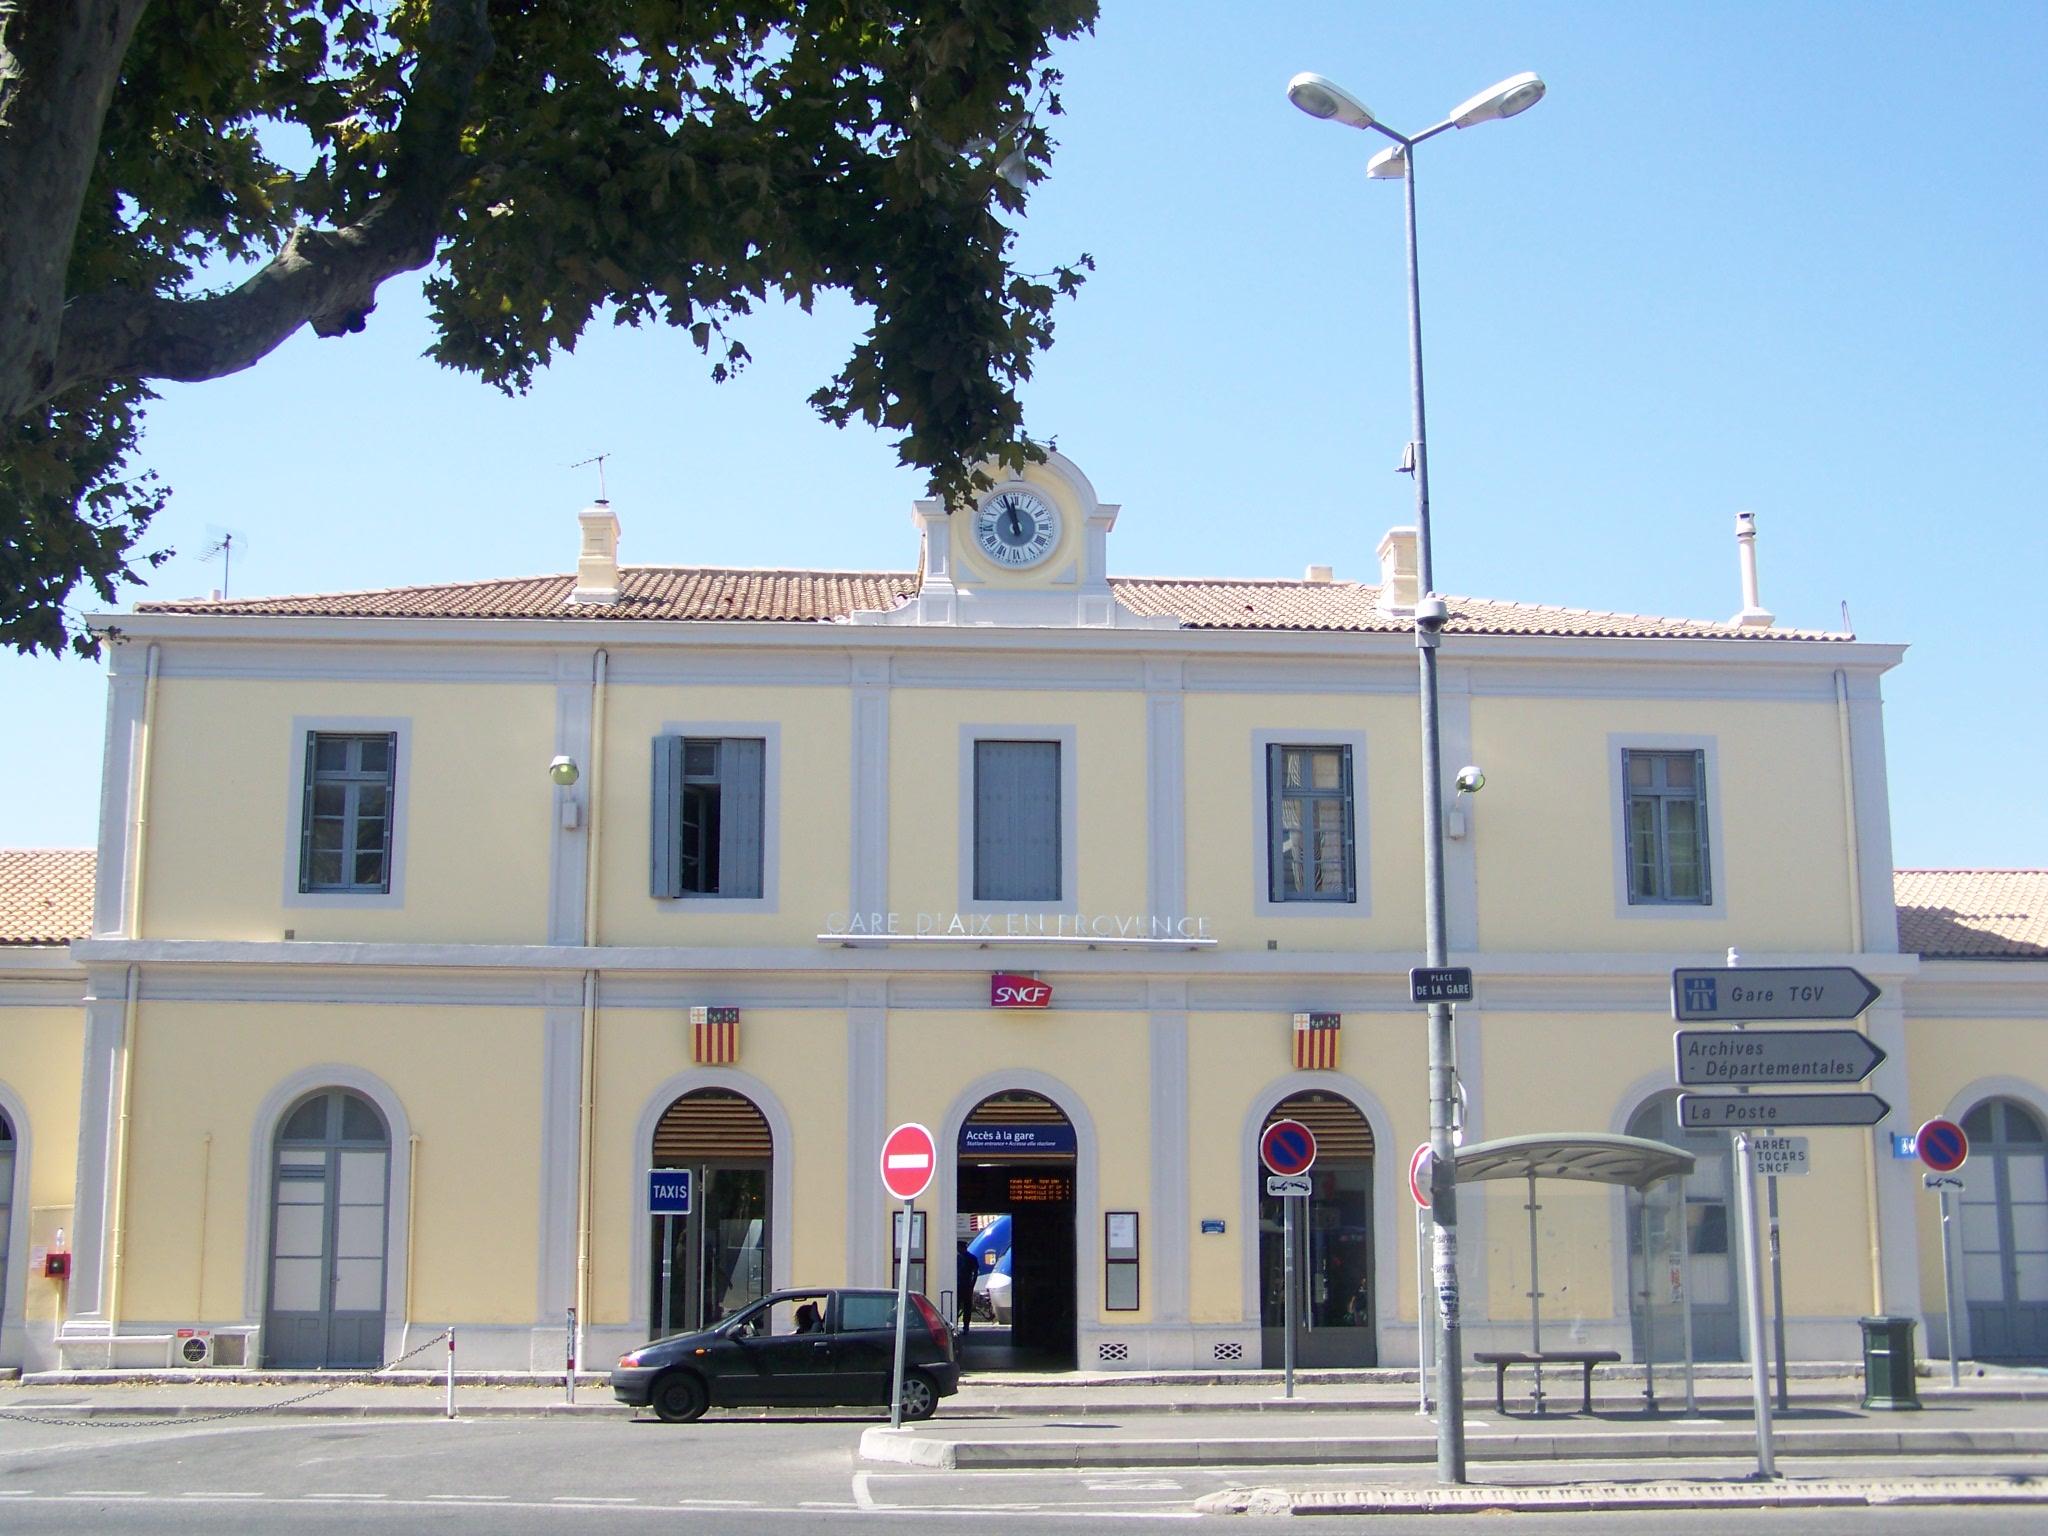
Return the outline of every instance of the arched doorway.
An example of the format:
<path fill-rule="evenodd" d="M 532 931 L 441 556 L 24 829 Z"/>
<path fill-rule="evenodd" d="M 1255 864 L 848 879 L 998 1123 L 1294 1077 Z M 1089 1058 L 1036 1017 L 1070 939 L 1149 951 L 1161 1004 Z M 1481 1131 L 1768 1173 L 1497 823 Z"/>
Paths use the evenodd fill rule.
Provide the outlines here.
<path fill-rule="evenodd" d="M 1961 1121 L 1971 1143 L 1961 1210 L 1960 1250 L 1972 1353 L 1976 1359 L 2038 1361 L 2048 1357 L 2048 1134 L 2038 1114 L 2015 1099 L 1999 1098 L 1977 1105 Z"/>
<path fill-rule="evenodd" d="M 1683 1180 L 1666 1180 L 1651 1189 L 1645 1214 L 1643 1193 L 1631 1190 L 1627 1196 L 1630 1310 L 1636 1359 L 1641 1360 L 1650 1342 L 1657 1360 L 1683 1359 L 1685 1317 L 1672 1302 L 1681 1280 L 1690 1294 L 1693 1359 L 1712 1363 L 1742 1359 L 1741 1328 L 1734 1273 L 1732 1144 L 1727 1133 L 1680 1128 L 1674 1092 L 1649 1100 L 1632 1115 L 1625 1134 L 1675 1146 L 1697 1158 L 1695 1172 Z M 1647 1290 L 1655 1326 L 1654 1339 L 1646 1338 L 1644 1304 Z"/>
<path fill-rule="evenodd" d="M 1293 1119 L 1308 1126 L 1318 1141 L 1305 1222 L 1297 1222 L 1295 1258 L 1302 1281 L 1303 1309 L 1297 1343 L 1297 1364 L 1308 1367 L 1367 1366 L 1376 1365 L 1373 1180 L 1374 1139 L 1368 1121 L 1353 1102 L 1333 1092 L 1317 1090 L 1292 1095 L 1273 1107 L 1264 1124 Z M 1284 1363 L 1285 1269 L 1283 1202 L 1264 1193 L 1265 1170 L 1255 1154 L 1251 1174 L 1259 1191 L 1259 1267 L 1263 1365 L 1276 1369 Z"/>
<path fill-rule="evenodd" d="M 967 1266 L 957 1260 L 960 1244 L 969 1243 L 986 1307 L 970 1319 L 964 1342 L 971 1365 L 1071 1367 L 1076 1357 L 1076 1134 L 1064 1111 L 1044 1095 L 1016 1089 L 984 1098 L 963 1121 L 957 1145 L 957 1224 L 952 1241 L 932 1246 L 930 1290 L 968 1289 Z M 973 1299 L 956 1296 L 956 1309 Z"/>
<path fill-rule="evenodd" d="M 274 1146 L 269 1299 L 264 1334 L 266 1364 L 277 1368 L 375 1367 L 383 1365 L 389 1189 L 390 1135 L 383 1115 L 368 1099 L 348 1090 L 329 1088 L 309 1093 L 283 1118 Z"/>
<path fill-rule="evenodd" d="M 772 1283 L 769 1244 L 773 1141 L 767 1118 L 749 1098 L 725 1088 L 703 1088 L 681 1095 L 662 1115 L 653 1132 L 650 1167 L 692 1171 L 692 1209 L 687 1216 L 651 1216 L 650 1332 L 655 1337 L 704 1329 L 769 1292 Z"/>

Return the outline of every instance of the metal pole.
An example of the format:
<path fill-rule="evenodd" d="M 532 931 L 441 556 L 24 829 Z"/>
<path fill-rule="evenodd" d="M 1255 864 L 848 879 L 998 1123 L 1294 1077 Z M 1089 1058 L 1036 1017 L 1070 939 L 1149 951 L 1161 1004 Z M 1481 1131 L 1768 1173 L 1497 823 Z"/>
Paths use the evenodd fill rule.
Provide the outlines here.
<path fill-rule="evenodd" d="M 1677 1237 L 1679 1245 L 1680 1284 L 1682 1295 L 1681 1318 L 1685 1357 L 1686 1416 L 1696 1419 L 1698 1412 L 1695 1384 L 1695 1347 L 1691 1303 L 1689 1204 L 1686 1198 L 1685 1181 L 1682 1175 L 1678 1186 L 1679 1204 Z"/>
<path fill-rule="evenodd" d="M 1959 1387 L 1959 1345 L 1954 1304 L 1953 1263 L 1950 1236 L 1950 1191 L 1944 1188 L 1939 1191 L 1941 1226 L 1945 1321 L 1949 1367 L 1949 1383 L 1952 1388 Z"/>
<path fill-rule="evenodd" d="M 1415 1211 L 1416 1216 L 1417 1298 L 1419 1414 L 1427 1416 L 1433 1411 L 1430 1390 L 1430 1346 L 1431 1310 L 1428 1300 L 1428 1269 L 1427 1208 L 1417 1204 Z"/>
<path fill-rule="evenodd" d="M 1297 1290 L 1298 1270 L 1295 1251 L 1297 1227 L 1294 1195 L 1283 1196 L 1283 1324 L 1284 1396 L 1293 1398 L 1296 1362 Z"/>
<path fill-rule="evenodd" d="M 1776 1478 L 1772 1440 L 1772 1408 L 1762 1318 L 1763 1298 L 1762 1269 L 1757 1243 L 1756 1203 L 1750 1133 L 1739 1130 L 1734 1137 L 1739 1221 L 1742 1248 L 1757 1445 L 1757 1479 Z"/>
<path fill-rule="evenodd" d="M 1654 1287 L 1651 1280 L 1652 1262 L 1650 1243 L 1651 1224 L 1649 1191 L 1646 1187 L 1638 1192 L 1638 1244 L 1642 1262 L 1643 1284 L 1643 1316 L 1646 1412 L 1653 1414 L 1657 1411 L 1654 1377 L 1655 1352 L 1654 1339 L 1655 1314 L 1654 1309 Z"/>
<path fill-rule="evenodd" d="M 576 1400 L 576 1379 L 579 1366 L 578 1353 L 578 1309 L 572 1306 L 566 1309 L 566 1369 L 565 1373 L 566 1391 L 566 1401 L 572 1405 Z"/>
<path fill-rule="evenodd" d="M 1537 1357 L 1533 1364 L 1532 1402 L 1538 1416 L 1544 1413 L 1544 1398 L 1541 1355 L 1540 1276 L 1538 1214 L 1540 1207 L 1537 1202 L 1536 1175 L 1532 1171 L 1528 1176 L 1528 1214 L 1531 1270 L 1530 1287 L 1532 1339 L 1531 1353 Z"/>
<path fill-rule="evenodd" d="M 449 1420 L 456 1417 L 454 1394 L 455 1381 L 456 1342 L 455 1330 L 451 1325 L 447 1332 L 446 1377 L 445 1392 L 445 1415 Z"/>
<path fill-rule="evenodd" d="M 901 1428 L 902 1394 L 906 1360 L 907 1314 L 909 1303 L 909 1275 L 914 1204 L 912 1200 L 905 1200 L 902 1216 L 902 1235 L 900 1247 L 894 1357 L 893 1387 L 891 1401 L 891 1428 Z"/>
<path fill-rule="evenodd" d="M 1776 1401 L 1779 1412 L 1788 1411 L 1788 1369 L 1781 1265 L 1778 1175 L 1769 1175 L 1766 1180 L 1767 1194 L 1768 1237 L 1773 1299 L 1773 1342 L 1776 1370 Z"/>
<path fill-rule="evenodd" d="M 1438 687 L 1436 657 L 1441 621 L 1425 611 L 1420 599 L 1434 590 L 1428 479 L 1416 222 L 1415 145 L 1406 145 L 1404 177 L 1419 595 L 1416 621 L 1422 744 L 1422 799 L 1427 963 L 1435 968 L 1448 963 L 1443 837 Z M 1432 1269 L 1437 1301 L 1438 1478 L 1445 1483 L 1466 1482 L 1459 1285 L 1457 1270 L 1457 1207 L 1453 1121 L 1456 1099 L 1455 1047 L 1451 1004 L 1429 1004 L 1428 1047 L 1430 1109 Z"/>
<path fill-rule="evenodd" d="M 659 1337 L 668 1337 L 672 1330 L 673 1214 L 664 1214 L 662 1218 L 662 1231 L 661 1294 L 659 1312 Z"/>

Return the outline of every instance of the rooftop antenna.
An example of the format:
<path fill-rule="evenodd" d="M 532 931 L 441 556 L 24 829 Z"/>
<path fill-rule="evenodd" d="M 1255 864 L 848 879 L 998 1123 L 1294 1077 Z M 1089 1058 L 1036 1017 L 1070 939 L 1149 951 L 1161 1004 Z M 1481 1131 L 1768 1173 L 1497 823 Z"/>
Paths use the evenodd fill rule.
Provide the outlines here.
<path fill-rule="evenodd" d="M 595 464 L 597 468 L 600 490 L 597 504 L 609 506 L 605 485 L 604 462 L 610 455 L 606 453 L 601 453 L 568 466 L 574 468 Z"/>
<path fill-rule="evenodd" d="M 216 559 L 220 560 L 223 566 L 221 594 L 224 599 L 229 593 L 233 549 L 239 540 L 246 545 L 246 536 L 227 530 L 218 530 L 218 537 L 203 550 L 199 557 L 202 561 L 209 563 Z"/>

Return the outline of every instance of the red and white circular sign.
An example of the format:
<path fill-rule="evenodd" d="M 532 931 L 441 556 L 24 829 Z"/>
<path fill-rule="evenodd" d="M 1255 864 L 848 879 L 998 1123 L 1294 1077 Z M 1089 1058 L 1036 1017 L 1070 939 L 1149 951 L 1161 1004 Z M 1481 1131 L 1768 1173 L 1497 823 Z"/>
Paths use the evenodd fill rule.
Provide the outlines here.
<path fill-rule="evenodd" d="M 1433 1154 L 1430 1145 L 1426 1143 L 1418 1147 L 1411 1161 L 1409 1179 L 1411 1193 L 1417 1205 L 1426 1208 L 1430 1205 L 1430 1194 L 1433 1177 Z"/>
<path fill-rule="evenodd" d="M 918 1123 L 906 1123 L 895 1128 L 885 1140 L 880 1161 L 881 1176 L 887 1191 L 895 1198 L 906 1201 L 915 1199 L 927 1189 L 935 1176 L 937 1164 L 935 1140 L 928 1129 Z"/>

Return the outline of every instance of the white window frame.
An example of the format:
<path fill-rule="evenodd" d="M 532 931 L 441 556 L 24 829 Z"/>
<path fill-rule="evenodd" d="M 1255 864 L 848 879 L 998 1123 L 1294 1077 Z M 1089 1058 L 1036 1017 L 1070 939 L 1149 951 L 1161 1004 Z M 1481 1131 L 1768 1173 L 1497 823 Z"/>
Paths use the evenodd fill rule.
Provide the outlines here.
<path fill-rule="evenodd" d="M 965 724 L 959 730 L 958 894 L 956 910 L 962 914 L 1003 914 L 1054 915 L 1078 911 L 1078 727 L 1072 724 Z M 975 785 L 975 744 L 982 740 L 999 741 L 1053 742 L 1059 745 L 1060 771 L 1061 900 L 1040 903 L 978 900 L 974 896 L 976 808 Z"/>
<path fill-rule="evenodd" d="M 1609 817 L 1615 916 L 1628 921 L 1724 921 L 1728 915 L 1724 853 L 1727 837 L 1721 806 L 1717 737 L 1706 735 L 1658 733 L 1610 733 L 1607 739 L 1610 776 Z M 1710 886 L 1708 902 L 1630 902 L 1628 860 L 1628 792 L 1625 755 L 1630 752 L 1688 752 L 1702 753 L 1706 778 L 1702 793 L 1707 815 L 1706 834 Z"/>
<path fill-rule="evenodd" d="M 409 770 L 412 718 L 391 716 L 294 716 L 289 761 L 293 767 L 288 786 L 283 905 L 288 908 L 363 910 L 395 910 L 404 908 L 409 824 Z M 389 890 L 383 892 L 301 891 L 309 737 L 313 734 L 388 735 L 395 737 L 391 808 Z"/>
<path fill-rule="evenodd" d="M 735 897 L 691 894 L 674 898 L 648 897 L 660 911 L 679 916 L 721 914 L 779 915 L 781 726 L 775 721 L 663 721 L 657 735 L 693 738 L 751 738 L 763 740 L 762 829 L 762 876 L 760 897 Z M 651 813 L 646 832 L 650 843 L 653 835 L 651 785 L 647 802 Z M 651 758 L 651 745 L 642 752 Z"/>
<path fill-rule="evenodd" d="M 1255 730 L 1251 736 L 1253 873 L 1253 915 L 1262 918 L 1315 919 L 1354 919 L 1371 917 L 1371 899 L 1366 732 L 1312 727 Z M 1307 747 L 1350 747 L 1352 767 L 1352 816 L 1356 901 L 1276 901 L 1272 899 L 1268 762 L 1268 749 L 1273 745 Z"/>

